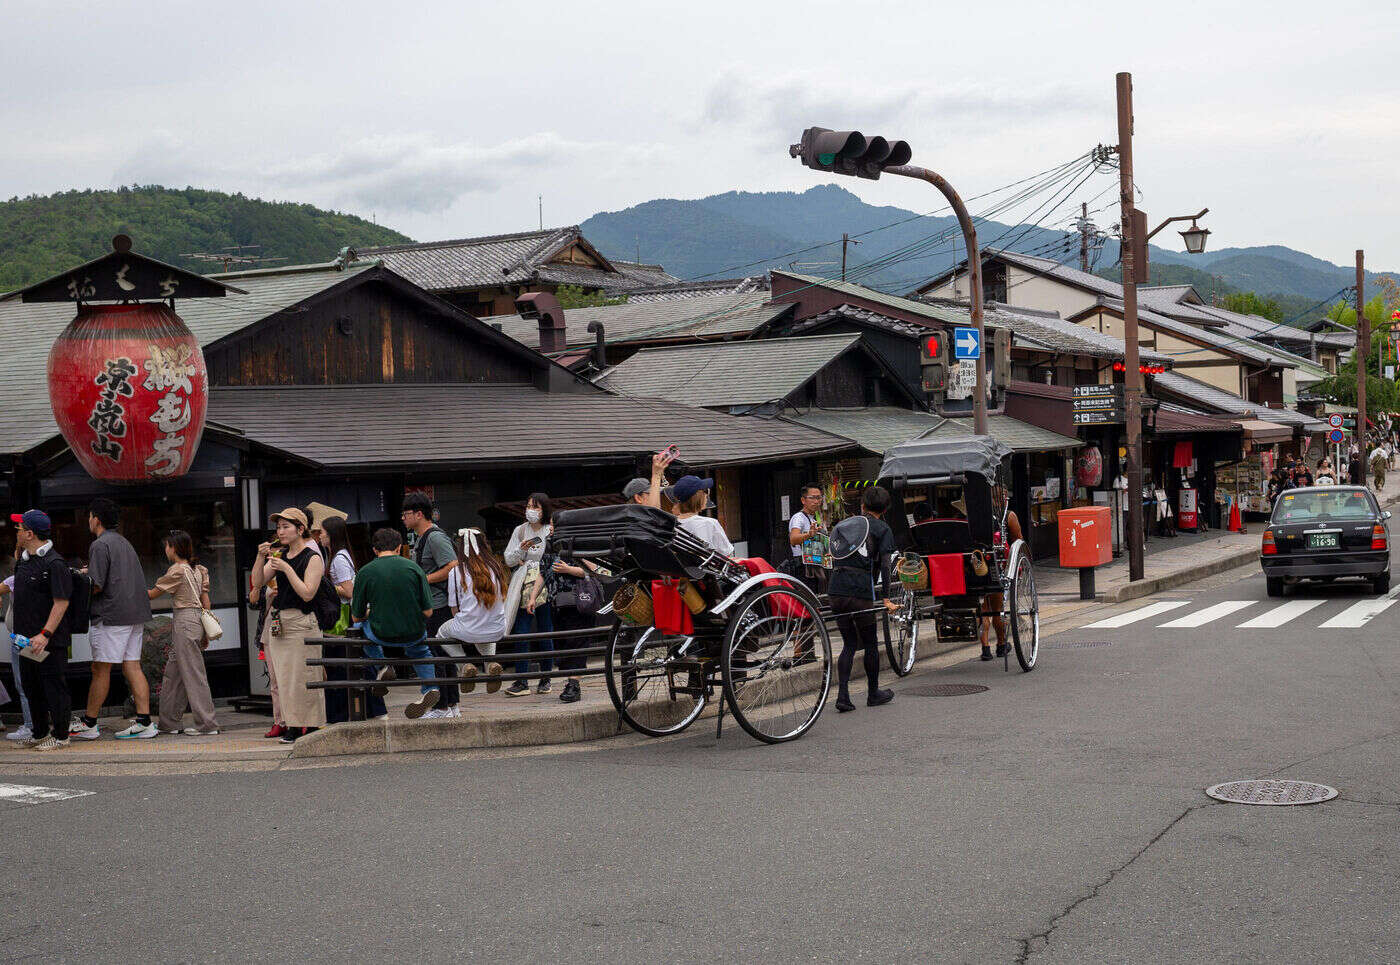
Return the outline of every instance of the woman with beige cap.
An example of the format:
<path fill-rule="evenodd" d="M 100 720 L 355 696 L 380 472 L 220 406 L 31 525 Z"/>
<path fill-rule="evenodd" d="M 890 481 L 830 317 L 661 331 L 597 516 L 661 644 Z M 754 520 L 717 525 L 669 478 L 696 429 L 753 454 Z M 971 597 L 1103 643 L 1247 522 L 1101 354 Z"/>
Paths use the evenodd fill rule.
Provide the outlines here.
<path fill-rule="evenodd" d="M 269 520 L 276 528 L 277 546 L 267 543 L 260 544 L 252 576 L 254 584 L 262 584 L 271 576 L 276 585 L 275 608 L 267 622 L 262 643 L 270 663 L 275 667 L 286 730 L 280 738 L 284 743 L 292 743 L 299 737 L 325 725 L 326 715 L 323 691 L 308 689 L 308 681 L 324 679 L 321 669 L 306 666 L 306 659 L 322 657 L 321 646 L 305 644 L 306 636 L 320 636 L 312 602 L 321 583 L 325 564 L 321 555 L 309 545 L 309 523 L 303 511 L 293 507 L 272 515 Z"/>

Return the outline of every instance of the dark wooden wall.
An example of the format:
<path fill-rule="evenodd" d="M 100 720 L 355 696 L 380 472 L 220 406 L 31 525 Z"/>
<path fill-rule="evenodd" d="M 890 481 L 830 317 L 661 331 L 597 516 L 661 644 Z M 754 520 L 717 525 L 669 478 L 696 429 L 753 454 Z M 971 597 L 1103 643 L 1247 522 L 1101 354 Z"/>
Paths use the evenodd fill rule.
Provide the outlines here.
<path fill-rule="evenodd" d="M 213 345 L 205 354 L 211 386 L 361 384 L 417 382 L 455 382 L 532 383 L 534 374 L 526 362 L 463 332 L 461 322 L 399 295 L 384 284 L 367 283 L 333 296 L 301 312 L 284 313 L 226 343 Z"/>

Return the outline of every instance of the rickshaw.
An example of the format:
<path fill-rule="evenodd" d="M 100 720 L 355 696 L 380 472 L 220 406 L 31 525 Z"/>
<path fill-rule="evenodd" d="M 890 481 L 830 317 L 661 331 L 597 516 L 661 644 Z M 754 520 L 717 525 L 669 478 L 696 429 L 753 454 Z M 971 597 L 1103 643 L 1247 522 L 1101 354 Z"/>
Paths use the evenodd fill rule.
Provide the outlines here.
<path fill-rule="evenodd" d="M 1010 448 L 987 435 L 941 439 L 915 439 L 887 450 L 877 480 L 892 493 L 892 508 L 887 517 L 899 550 L 927 566 L 927 591 L 907 592 L 886 633 L 892 664 L 900 654 L 900 639 L 916 645 L 920 620 L 933 615 L 978 627 L 984 617 L 1000 617 L 1009 624 L 1011 643 L 1022 671 L 1035 668 L 1039 645 L 1039 606 L 1029 548 L 1023 540 L 1010 541 L 1007 529 L 1007 501 L 999 496 L 1003 461 L 1012 454 Z M 1001 602 L 995 609 L 987 609 L 987 601 L 999 594 Z M 915 509 L 926 503 L 926 519 L 916 519 Z"/>
<path fill-rule="evenodd" d="M 729 559 L 679 525 L 673 516 L 657 508 L 628 504 L 557 512 L 550 547 L 568 561 L 590 560 L 608 569 L 621 584 L 608 607 L 616 618 L 605 655 L 605 677 L 610 697 L 622 721 L 649 737 L 680 733 L 698 719 L 717 691 L 721 696 L 716 733 L 722 729 L 725 706 L 746 732 L 764 743 L 779 743 L 800 737 L 815 723 L 827 701 L 832 675 L 830 638 L 817 596 L 798 578 L 774 571 L 765 561 Z"/>

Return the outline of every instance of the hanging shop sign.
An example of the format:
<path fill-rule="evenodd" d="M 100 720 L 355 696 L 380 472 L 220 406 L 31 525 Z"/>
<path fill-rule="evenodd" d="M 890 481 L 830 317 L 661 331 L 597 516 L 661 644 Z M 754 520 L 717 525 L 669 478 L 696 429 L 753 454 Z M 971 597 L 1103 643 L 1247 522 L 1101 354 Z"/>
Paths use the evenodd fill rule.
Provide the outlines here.
<path fill-rule="evenodd" d="M 122 234 L 113 239 L 113 253 L 4 297 L 30 302 L 74 301 L 78 313 L 55 341 L 48 357 L 47 378 L 51 407 L 58 427 L 78 461 L 94 479 L 120 484 L 140 484 L 185 476 L 194 460 L 204 430 L 208 391 L 207 371 L 198 341 L 173 308 L 175 298 L 220 296 L 241 290 L 131 252 L 131 240 Z"/>
<path fill-rule="evenodd" d="M 1074 425 L 1093 425 L 1121 423 L 1125 421 L 1125 411 L 1123 397 L 1123 385 L 1081 385 L 1072 387 L 1073 421 Z"/>

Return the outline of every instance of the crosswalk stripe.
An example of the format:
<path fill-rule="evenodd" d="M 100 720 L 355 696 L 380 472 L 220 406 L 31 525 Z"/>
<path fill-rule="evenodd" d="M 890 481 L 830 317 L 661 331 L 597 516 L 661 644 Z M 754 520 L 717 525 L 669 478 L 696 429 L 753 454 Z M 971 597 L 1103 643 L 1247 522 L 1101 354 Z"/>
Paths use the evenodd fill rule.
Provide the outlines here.
<path fill-rule="evenodd" d="M 21 804 L 35 804 L 51 802 L 92 795 L 93 791 L 0 783 L 0 800 L 12 801 Z"/>
<path fill-rule="evenodd" d="M 1252 605 L 1258 601 L 1248 600 L 1223 601 L 1202 610 L 1160 625 L 1161 628 L 1195 628 L 1229 615 Z"/>
<path fill-rule="evenodd" d="M 1238 628 L 1253 629 L 1270 629 L 1282 626 L 1290 621 L 1327 601 L 1320 599 L 1315 600 L 1295 600 L 1286 602 L 1250 620 L 1238 625 Z"/>
<path fill-rule="evenodd" d="M 1396 596 L 1400 586 L 1383 597 L 1362 600 L 1343 610 L 1322 624 L 1319 629 L 1360 628 L 1375 617 L 1397 603 Z"/>
<path fill-rule="evenodd" d="M 1188 605 L 1192 601 L 1184 600 L 1178 601 L 1161 601 L 1087 625 L 1082 629 L 1109 629 L 1121 627 L 1150 618 L 1180 607 Z"/>

